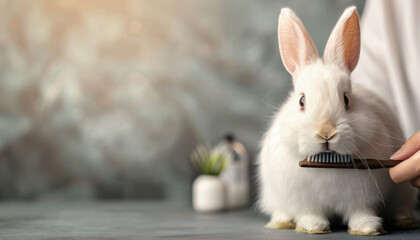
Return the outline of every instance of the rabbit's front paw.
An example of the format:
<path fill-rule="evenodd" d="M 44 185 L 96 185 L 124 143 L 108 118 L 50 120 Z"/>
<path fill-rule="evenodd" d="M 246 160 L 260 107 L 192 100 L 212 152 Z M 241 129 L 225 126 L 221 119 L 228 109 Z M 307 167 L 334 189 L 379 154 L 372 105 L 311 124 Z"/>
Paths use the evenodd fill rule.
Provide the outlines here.
<path fill-rule="evenodd" d="M 295 224 L 292 219 L 289 215 L 281 211 L 277 211 L 279 210 L 273 212 L 270 222 L 268 222 L 265 226 L 266 228 L 277 229 L 293 229 L 295 228 Z"/>
<path fill-rule="evenodd" d="M 368 214 L 354 214 L 352 217 L 351 215 L 348 226 L 349 227 L 348 232 L 353 235 L 375 236 L 378 235 L 386 233 L 383 229 L 382 226 L 382 219 L 376 216 Z"/>
<path fill-rule="evenodd" d="M 300 217 L 297 219 L 296 230 L 298 232 L 312 234 L 321 234 L 330 233 L 331 231 L 329 227 L 329 221 L 324 217 L 313 215 L 307 215 Z"/>
<path fill-rule="evenodd" d="M 295 224 L 291 221 L 281 221 L 277 222 L 271 221 L 265 225 L 266 228 L 275 229 L 293 229 L 295 228 Z"/>

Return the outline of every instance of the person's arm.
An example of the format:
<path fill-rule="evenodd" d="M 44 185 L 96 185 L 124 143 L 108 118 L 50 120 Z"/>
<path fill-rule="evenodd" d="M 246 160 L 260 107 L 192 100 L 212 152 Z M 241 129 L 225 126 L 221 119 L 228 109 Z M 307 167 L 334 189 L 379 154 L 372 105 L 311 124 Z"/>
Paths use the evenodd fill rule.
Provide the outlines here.
<path fill-rule="evenodd" d="M 392 180 L 396 183 L 401 183 L 405 182 L 410 181 L 413 186 L 420 187 L 420 131 L 415 134 L 416 135 L 411 136 L 405 144 L 395 153 L 391 157 L 391 159 L 398 160 L 405 160 L 403 162 L 392 168 L 391 168 L 389 172 Z"/>
<path fill-rule="evenodd" d="M 418 79 L 420 75 L 420 44 L 420 31 L 416 31 L 418 28 L 420 20 L 420 1 L 416 0 L 406 0 L 403 5 L 398 1 L 369 0 L 362 15 L 361 28 L 361 48 L 359 64 L 354 71 L 352 81 L 362 86 L 371 91 L 383 99 L 391 108 L 400 122 L 405 137 L 408 137 L 420 130 L 420 85 Z"/>

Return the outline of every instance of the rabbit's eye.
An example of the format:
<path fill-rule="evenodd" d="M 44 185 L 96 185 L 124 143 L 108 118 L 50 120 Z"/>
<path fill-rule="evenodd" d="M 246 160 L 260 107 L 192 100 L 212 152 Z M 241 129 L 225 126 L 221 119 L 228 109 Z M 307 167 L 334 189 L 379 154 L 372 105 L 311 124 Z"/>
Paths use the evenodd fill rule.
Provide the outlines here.
<path fill-rule="evenodd" d="M 344 94 L 344 101 L 346 109 L 348 109 L 349 105 L 349 100 L 348 96 Z"/>
<path fill-rule="evenodd" d="M 306 96 L 302 95 L 299 101 L 299 103 L 301 110 L 304 110 L 305 101 L 305 97 Z"/>

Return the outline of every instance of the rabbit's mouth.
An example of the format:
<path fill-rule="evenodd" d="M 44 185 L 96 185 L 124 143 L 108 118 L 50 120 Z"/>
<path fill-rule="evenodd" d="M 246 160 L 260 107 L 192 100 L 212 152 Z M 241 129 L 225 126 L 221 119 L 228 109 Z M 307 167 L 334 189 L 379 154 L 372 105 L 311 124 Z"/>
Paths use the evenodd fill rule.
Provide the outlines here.
<path fill-rule="evenodd" d="M 322 143 L 322 147 L 324 150 L 322 151 L 326 152 L 330 152 L 334 150 L 331 149 L 331 142 L 327 141 L 326 141 Z"/>

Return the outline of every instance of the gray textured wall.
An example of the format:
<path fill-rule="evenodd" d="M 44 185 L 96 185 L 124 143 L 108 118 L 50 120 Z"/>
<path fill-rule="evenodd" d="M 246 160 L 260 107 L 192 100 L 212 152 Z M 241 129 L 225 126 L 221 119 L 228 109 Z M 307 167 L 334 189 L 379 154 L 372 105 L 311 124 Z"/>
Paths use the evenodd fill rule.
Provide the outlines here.
<path fill-rule="evenodd" d="M 326 1 L 182 0 L 173 1 L 163 0 L 78 1 L 66 0 L 0 0 L 0 198 L 51 199 L 136 198 L 184 199 L 188 197 L 192 174 L 188 159 L 190 151 L 200 142 L 216 143 L 226 132 L 232 132 L 246 145 L 253 156 L 257 153 L 259 140 L 267 126 L 270 115 L 285 97 L 291 86 L 290 77 L 282 66 L 277 44 L 277 18 L 281 7 L 290 6 L 300 16 L 321 52 L 336 21 L 346 6 L 356 4 L 361 12 L 364 1 Z"/>

